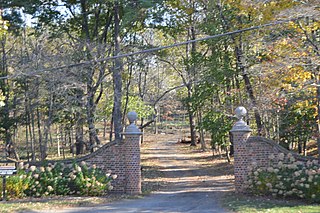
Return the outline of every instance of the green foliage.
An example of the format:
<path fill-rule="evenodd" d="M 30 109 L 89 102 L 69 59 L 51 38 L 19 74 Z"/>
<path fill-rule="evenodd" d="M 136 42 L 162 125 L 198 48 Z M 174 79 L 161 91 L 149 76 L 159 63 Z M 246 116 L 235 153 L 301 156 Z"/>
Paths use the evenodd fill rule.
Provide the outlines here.
<path fill-rule="evenodd" d="M 111 181 L 117 177 L 116 175 L 111 175 L 111 170 L 106 174 L 95 166 L 88 166 L 84 161 L 79 164 L 74 163 L 73 165 L 66 166 L 62 163 L 50 164 L 44 167 L 38 167 L 26 165 L 24 166 L 21 164 L 16 175 L 7 177 L 7 190 L 8 198 L 21 198 L 26 196 L 33 197 L 37 197 L 57 195 L 69 195 L 92 196 L 100 196 L 106 194 L 108 190 L 112 190 Z"/>
<path fill-rule="evenodd" d="M 253 193 L 258 194 L 271 194 L 271 196 L 304 198 L 311 201 L 315 202 L 320 203 L 320 175 L 319 162 L 316 160 L 306 162 L 306 163 L 296 160 L 294 156 L 290 153 L 286 155 L 281 153 L 276 156 L 272 155 L 269 156 L 270 161 L 270 165 L 266 168 L 257 168 L 256 163 L 249 167 L 249 177 L 247 183 L 249 188 Z"/>
<path fill-rule="evenodd" d="M 8 21 L 7 21 L 2 18 L 2 13 L 0 8 L 0 39 L 4 38 L 3 37 L 7 32 L 9 24 Z"/>
<path fill-rule="evenodd" d="M 289 103 L 284 105 L 279 112 L 280 128 L 281 130 L 279 134 L 280 136 L 280 142 L 287 147 L 290 145 L 287 143 L 301 143 L 309 140 L 315 131 L 316 127 L 314 120 L 316 119 L 316 109 L 313 104 L 315 104 L 313 100 L 299 100 L 299 97 L 293 97 L 288 100 Z"/>
<path fill-rule="evenodd" d="M 152 107 L 141 100 L 141 98 L 137 96 L 129 96 L 128 107 L 128 112 L 133 111 L 135 111 L 141 119 L 142 118 L 146 118 L 151 115 L 152 115 L 153 111 Z M 123 103 L 125 103 L 124 100 Z"/>
<path fill-rule="evenodd" d="M 222 146 L 226 146 L 229 145 L 228 142 L 227 138 L 229 137 L 229 132 L 231 128 L 233 123 L 231 119 L 223 113 L 221 112 L 217 112 L 211 111 L 204 115 L 202 125 L 201 123 L 200 128 L 202 128 L 211 133 L 211 146 L 213 147 L 216 145 Z"/>

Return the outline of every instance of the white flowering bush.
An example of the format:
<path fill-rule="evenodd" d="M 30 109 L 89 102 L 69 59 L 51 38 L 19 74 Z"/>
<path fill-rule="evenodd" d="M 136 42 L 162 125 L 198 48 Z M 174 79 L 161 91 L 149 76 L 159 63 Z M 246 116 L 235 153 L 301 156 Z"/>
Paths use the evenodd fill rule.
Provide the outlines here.
<path fill-rule="evenodd" d="M 281 153 L 276 156 L 271 154 L 269 157 L 270 162 L 269 167 L 265 168 L 258 168 L 256 163 L 252 163 L 254 164 L 249 167 L 249 176 L 247 181 L 248 187 L 250 191 L 256 194 L 269 194 L 273 196 L 290 197 L 294 197 L 303 198 L 311 201 L 320 203 L 320 167 L 318 161 L 316 160 L 306 162 L 302 162 L 295 159 L 291 153 L 285 155 Z"/>
<path fill-rule="evenodd" d="M 111 174 L 111 170 L 105 173 L 94 165 L 90 166 L 83 162 L 79 164 L 74 163 L 74 164 L 67 166 L 61 163 L 49 164 L 47 166 L 39 167 L 20 164 L 16 175 L 7 178 L 7 193 L 9 198 L 20 198 L 25 196 L 38 197 L 54 195 L 71 195 L 100 196 L 105 194 L 112 189 L 111 181 L 117 177 L 115 174 Z"/>
<path fill-rule="evenodd" d="M 71 171 L 70 170 L 68 174 L 69 178 L 70 194 L 84 195 L 91 196 L 99 196 L 105 194 L 105 192 L 112 189 L 111 181 L 117 178 L 117 176 L 111 174 L 111 170 L 107 171 L 107 173 L 103 173 L 102 170 L 97 169 L 95 165 L 88 167 L 84 161 L 80 165 L 74 164 Z"/>

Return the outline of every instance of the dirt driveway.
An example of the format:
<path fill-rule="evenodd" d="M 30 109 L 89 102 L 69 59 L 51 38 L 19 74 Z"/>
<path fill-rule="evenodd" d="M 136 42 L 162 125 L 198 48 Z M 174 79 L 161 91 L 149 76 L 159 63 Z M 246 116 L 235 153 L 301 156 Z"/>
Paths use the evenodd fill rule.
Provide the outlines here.
<path fill-rule="evenodd" d="M 66 209 L 59 211 L 55 210 L 50 212 L 90 212 L 94 213 L 103 212 L 129 213 L 134 212 L 148 213 L 157 212 L 174 213 L 183 212 L 194 213 L 227 212 L 219 204 L 219 199 L 227 193 L 233 190 L 233 178 L 231 166 L 223 160 L 212 158 L 211 152 L 202 152 L 187 145 L 177 144 L 177 138 L 174 136 L 163 136 L 158 138 L 158 142 L 148 142 L 142 145 L 143 187 L 146 189 L 158 190 L 142 198 L 134 199 L 127 199 L 109 204 L 105 204 L 93 207 L 83 207 Z"/>

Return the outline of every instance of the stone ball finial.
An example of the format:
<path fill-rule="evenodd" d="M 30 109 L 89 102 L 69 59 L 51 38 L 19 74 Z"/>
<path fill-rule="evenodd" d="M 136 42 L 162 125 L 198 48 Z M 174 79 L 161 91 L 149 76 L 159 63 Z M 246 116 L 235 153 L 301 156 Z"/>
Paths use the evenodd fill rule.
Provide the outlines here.
<path fill-rule="evenodd" d="M 133 123 L 137 120 L 137 113 L 133 111 L 132 111 L 128 113 L 127 116 L 128 119 L 131 125 Z"/>
<path fill-rule="evenodd" d="M 247 110 L 244 108 L 246 107 L 240 106 L 236 108 L 235 111 L 236 116 L 239 120 L 243 120 L 243 117 L 245 117 L 247 113 Z"/>
<path fill-rule="evenodd" d="M 136 112 L 132 111 L 127 114 L 127 117 L 130 123 L 131 124 L 127 126 L 125 132 L 122 134 L 127 135 L 141 135 L 141 132 L 135 124 L 134 122 L 137 120 L 137 116 L 138 117 Z"/>
<path fill-rule="evenodd" d="M 231 132 L 249 132 L 253 131 L 251 129 L 246 123 L 243 119 L 247 114 L 247 110 L 242 106 L 240 106 L 235 109 L 236 118 L 237 117 L 239 119 L 233 126 L 231 130 Z"/>

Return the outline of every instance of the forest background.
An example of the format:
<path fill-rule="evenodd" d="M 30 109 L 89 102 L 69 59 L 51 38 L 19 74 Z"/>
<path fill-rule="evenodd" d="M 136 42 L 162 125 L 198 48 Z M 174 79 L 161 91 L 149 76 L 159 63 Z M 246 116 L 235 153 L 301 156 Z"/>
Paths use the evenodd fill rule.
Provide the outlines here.
<path fill-rule="evenodd" d="M 241 1 L 237 0 L 67 0 L 32 0 L 24 2 L 17 0 L 2 0 L 0 4 L 0 102 L 0 146 L 11 158 L 27 161 L 42 161 L 53 158 L 80 155 L 93 151 L 108 141 L 121 139 L 126 113 L 132 110 L 138 112 L 140 129 L 148 128 L 157 133 L 159 123 L 179 125 L 188 124 L 191 145 L 196 145 L 197 136 L 205 150 L 205 136 L 209 134 L 212 146 L 228 150 L 230 143 L 229 131 L 234 121 L 233 112 L 238 105 L 245 106 L 249 112 L 246 119 L 256 134 L 273 139 L 288 149 L 296 150 L 303 155 L 320 155 L 320 23 L 320 2 L 316 0 Z M 195 42 L 185 42 L 219 34 L 224 35 Z M 158 47 L 182 43 L 186 44 L 164 49 Z M 157 51 L 145 51 L 158 48 L 162 49 Z"/>

